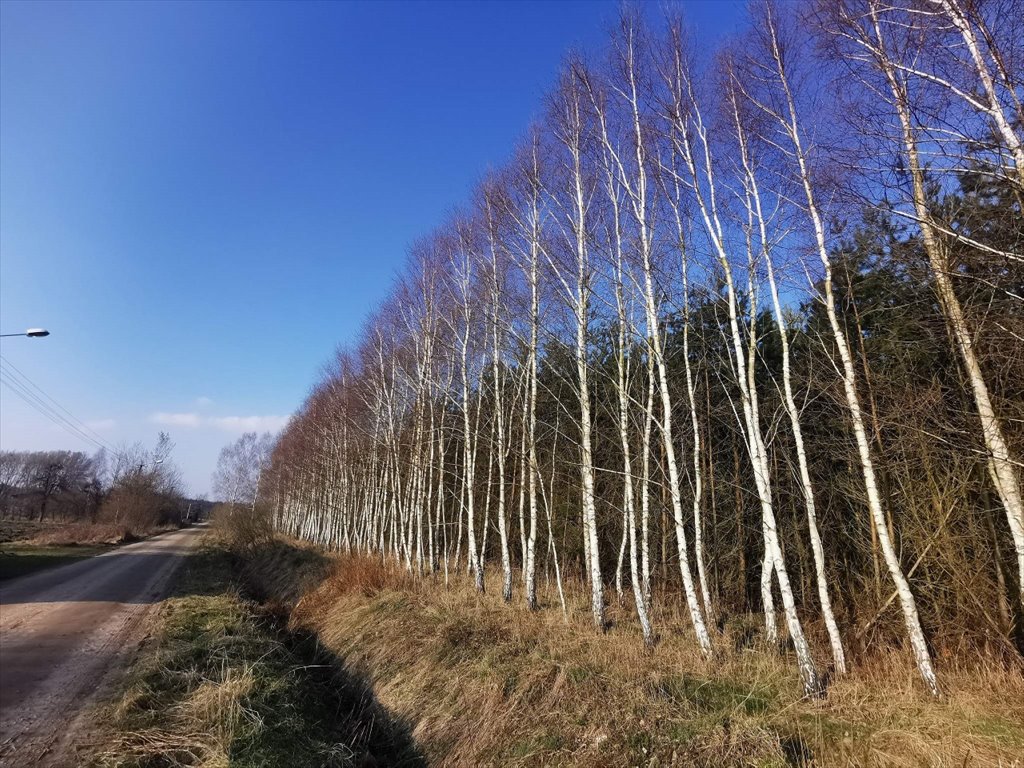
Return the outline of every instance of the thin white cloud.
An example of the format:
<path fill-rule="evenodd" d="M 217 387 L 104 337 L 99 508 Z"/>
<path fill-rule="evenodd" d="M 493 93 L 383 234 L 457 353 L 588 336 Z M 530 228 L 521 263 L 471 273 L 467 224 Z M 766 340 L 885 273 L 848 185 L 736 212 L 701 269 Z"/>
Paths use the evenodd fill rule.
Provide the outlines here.
<path fill-rule="evenodd" d="M 227 416 L 216 417 L 212 416 L 205 416 L 195 412 L 178 413 L 166 412 L 155 412 L 150 417 L 150 421 L 159 425 L 189 429 L 212 428 L 231 433 L 256 432 L 276 432 L 280 430 L 287 424 L 290 417 L 275 415 Z"/>
<path fill-rule="evenodd" d="M 113 430 L 116 426 L 116 421 L 111 418 L 106 418 L 102 419 L 98 419 L 84 422 L 87 427 L 95 431 L 108 431 Z"/>
<path fill-rule="evenodd" d="M 194 413 L 178 413 L 156 412 L 149 419 L 155 423 L 167 426 L 183 427 L 192 429 L 201 426 L 202 420 L 198 414 Z"/>
<path fill-rule="evenodd" d="M 215 402 L 210 398 L 205 396 L 201 396 L 195 399 L 196 405 L 202 408 L 211 406 Z"/>
<path fill-rule="evenodd" d="M 266 415 L 264 416 L 231 416 L 210 418 L 209 422 L 220 430 L 231 432 L 277 432 L 287 424 L 289 416 Z"/>

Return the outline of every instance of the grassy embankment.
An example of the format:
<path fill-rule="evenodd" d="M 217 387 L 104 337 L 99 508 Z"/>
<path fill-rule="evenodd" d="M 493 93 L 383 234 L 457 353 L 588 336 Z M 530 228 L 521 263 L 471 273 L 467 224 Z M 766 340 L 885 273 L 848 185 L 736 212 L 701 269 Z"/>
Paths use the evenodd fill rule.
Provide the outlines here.
<path fill-rule="evenodd" d="M 142 767 L 189 766 L 247 768 L 359 767 L 421 764 L 405 730 L 376 703 L 365 685 L 336 671 L 308 635 L 286 632 L 279 617 L 242 595 L 238 586 L 233 555 L 211 543 L 188 558 L 170 598 L 164 603 L 152 641 L 145 646 L 120 695 L 101 715 L 101 742 L 91 763 L 96 766 Z"/>
<path fill-rule="evenodd" d="M 18 520 L 0 520 L 0 581 L 27 575 L 45 569 L 68 564 L 100 554 L 118 545 L 131 542 L 169 529 L 165 527 L 142 531 L 137 531 L 123 525 L 100 523 L 59 523 Z"/>
<path fill-rule="evenodd" d="M 612 607 L 613 627 L 605 636 L 592 631 L 584 595 L 575 596 L 567 619 L 552 599 L 545 610 L 533 613 L 518 605 L 503 605 L 499 596 L 475 594 L 469 581 L 454 575 L 447 590 L 442 580 L 415 579 L 374 559 L 347 558 L 325 561 L 300 545 L 279 542 L 260 551 L 250 562 L 250 575 L 269 596 L 293 607 L 290 627 L 313 632 L 339 662 L 369 680 L 380 703 L 414 726 L 415 741 L 431 764 L 466 766 L 694 766 L 1024 766 L 1024 678 L 1020 667 L 1005 662 L 938 659 L 946 697 L 938 702 L 929 697 L 903 651 L 878 649 L 847 678 L 833 681 L 826 698 L 812 701 L 803 697 L 792 659 L 778 657 L 751 641 L 753 621 L 726 627 L 713 662 L 700 658 L 683 615 L 658 615 L 661 640 L 653 651 L 644 650 L 628 605 Z"/>
<path fill-rule="evenodd" d="M 711 663 L 699 657 L 682 616 L 658 616 L 662 639 L 653 651 L 644 650 L 627 606 L 613 606 L 614 628 L 600 636 L 589 627 L 584 596 L 571 596 L 572 609 L 565 619 L 555 603 L 538 612 L 501 604 L 500 596 L 477 595 L 468 582 L 453 576 L 450 587 L 365 558 L 333 558 L 292 542 L 279 541 L 249 553 L 242 568 L 250 594 L 260 594 L 260 606 L 238 596 L 224 551 L 209 550 L 194 558 L 176 597 L 167 604 L 159 637 L 116 709 L 117 746 L 108 750 L 103 765 L 299 766 L 415 764 L 422 757 L 432 765 L 467 766 L 1024 766 L 1024 681 L 1020 669 L 985 660 L 969 666 L 939 659 L 945 699 L 931 700 L 902 652 L 875 650 L 875 660 L 832 684 L 826 699 L 803 698 L 791 659 L 779 658 L 750 641 L 750 626 L 727 627 Z"/>

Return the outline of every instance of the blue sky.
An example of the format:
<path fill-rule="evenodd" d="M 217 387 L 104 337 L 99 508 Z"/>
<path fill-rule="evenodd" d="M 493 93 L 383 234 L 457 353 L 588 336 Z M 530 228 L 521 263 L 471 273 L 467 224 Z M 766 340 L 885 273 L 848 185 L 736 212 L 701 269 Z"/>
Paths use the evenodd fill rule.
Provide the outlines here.
<path fill-rule="evenodd" d="M 192 493 L 206 493 L 218 450 L 247 429 L 277 429 L 299 404 L 336 346 L 354 338 L 365 316 L 387 291 L 410 243 L 439 223 L 488 167 L 500 165 L 539 110 L 567 50 L 599 48 L 616 11 L 615 2 L 409 2 L 399 3 L 0 2 L 0 332 L 44 325 L 53 333 L 48 339 L 2 339 L 0 354 L 108 444 L 154 442 L 159 429 L 168 430 L 177 445 L 174 456 Z M 5 389 L 0 390 L 0 446 L 5 449 L 94 449 L 94 445 L 64 432 Z M 685 2 L 686 15 L 708 41 L 728 33 L 742 18 L 742 2 Z"/>

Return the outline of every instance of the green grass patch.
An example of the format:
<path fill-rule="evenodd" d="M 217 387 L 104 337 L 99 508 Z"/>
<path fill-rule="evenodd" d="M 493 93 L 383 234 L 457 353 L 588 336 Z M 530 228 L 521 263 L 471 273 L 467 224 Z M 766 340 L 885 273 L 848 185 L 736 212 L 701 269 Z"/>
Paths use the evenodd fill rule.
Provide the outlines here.
<path fill-rule="evenodd" d="M 103 545 L 49 547 L 24 544 L 5 544 L 0 552 L 0 581 L 21 577 L 43 570 L 72 563 L 89 558 L 109 550 L 111 546 Z"/>
<path fill-rule="evenodd" d="M 231 556 L 221 549 L 205 548 L 188 558 L 173 596 L 165 604 L 158 633 L 131 674 L 120 698 L 108 708 L 106 744 L 98 750 L 92 765 L 146 768 L 161 766 L 231 766 L 235 768 L 343 767 L 369 765 L 418 765 L 420 761 L 405 728 L 393 722 L 359 681 L 344 678 L 310 639 L 288 633 L 236 588 Z"/>
<path fill-rule="evenodd" d="M 693 708 L 698 714 L 709 714 L 725 716 L 741 713 L 749 715 L 760 715 L 770 710 L 778 697 L 777 692 L 767 686 L 759 685 L 749 686 L 736 681 L 703 678 L 695 675 L 682 674 L 664 678 L 651 686 L 650 693 L 654 698 L 662 697 L 677 705 L 686 705 Z"/>
<path fill-rule="evenodd" d="M 973 734 L 991 739 L 995 742 L 1024 748 L 1024 725 L 999 717 L 991 716 L 972 719 L 970 723 L 970 730 Z"/>
<path fill-rule="evenodd" d="M 535 736 L 516 742 L 510 746 L 504 755 L 505 759 L 520 760 L 541 755 L 551 758 L 565 746 L 564 737 L 556 732 L 546 731 Z"/>

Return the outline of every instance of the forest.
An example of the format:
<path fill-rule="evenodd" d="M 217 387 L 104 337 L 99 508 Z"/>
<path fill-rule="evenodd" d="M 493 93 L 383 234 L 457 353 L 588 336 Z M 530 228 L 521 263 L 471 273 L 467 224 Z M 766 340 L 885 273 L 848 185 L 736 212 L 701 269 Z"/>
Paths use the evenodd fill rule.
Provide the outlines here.
<path fill-rule="evenodd" d="M 82 531 L 98 523 L 112 525 L 137 534 L 180 523 L 188 513 L 190 500 L 184 498 L 179 471 L 171 458 L 174 445 L 167 433 L 160 433 L 154 448 L 149 449 L 138 443 L 108 451 L 102 447 L 91 456 L 81 451 L 58 450 L 48 451 L 0 451 L 0 520 L 31 520 L 40 524 L 47 523 L 64 529 Z M 205 501 L 196 504 L 196 512 L 205 507 Z M 68 528 L 68 524 L 79 524 L 85 528 Z"/>
<path fill-rule="evenodd" d="M 487 171 L 460 207 L 412 246 L 387 300 L 366 320 L 360 338 L 341 348 L 277 442 L 245 505 L 260 506 L 276 529 L 327 548 L 390 559 L 423 579 L 464 580 L 537 610 L 572 612 L 585 605 L 597 633 L 610 629 L 610 604 L 625 605 L 651 647 L 677 615 L 705 657 L 713 658 L 724 628 L 745 622 L 769 647 L 788 648 L 805 691 L 812 696 L 883 649 L 902 649 L 928 691 L 941 694 L 943 661 L 981 654 L 1016 665 L 1024 648 L 1024 503 L 1024 15 L 1016 0 L 754 0 L 742 33 L 711 51 L 673 10 L 625 6 L 600 50 L 571 53 L 532 124 L 501 166 Z"/>

